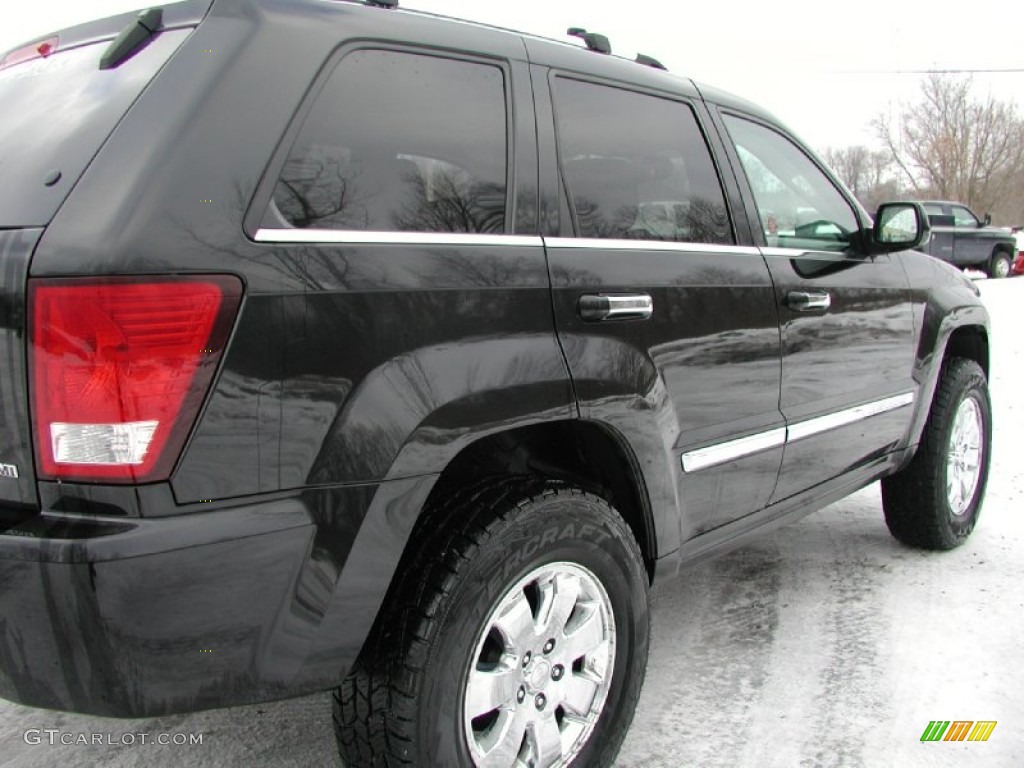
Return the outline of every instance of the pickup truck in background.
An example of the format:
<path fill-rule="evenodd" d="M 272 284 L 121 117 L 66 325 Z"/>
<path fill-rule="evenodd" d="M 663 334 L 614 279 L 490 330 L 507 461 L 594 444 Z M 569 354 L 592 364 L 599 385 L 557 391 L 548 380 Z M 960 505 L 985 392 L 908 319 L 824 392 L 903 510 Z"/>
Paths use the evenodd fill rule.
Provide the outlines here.
<path fill-rule="evenodd" d="M 971 268 L 981 270 L 993 278 L 1003 278 L 1010 275 L 1013 263 L 1018 251 L 1015 237 L 1009 230 L 990 226 L 990 218 L 987 214 L 982 220 L 964 204 L 945 201 L 923 201 L 923 206 L 928 216 L 932 231 L 931 240 L 922 248 L 928 253 L 961 269 Z"/>

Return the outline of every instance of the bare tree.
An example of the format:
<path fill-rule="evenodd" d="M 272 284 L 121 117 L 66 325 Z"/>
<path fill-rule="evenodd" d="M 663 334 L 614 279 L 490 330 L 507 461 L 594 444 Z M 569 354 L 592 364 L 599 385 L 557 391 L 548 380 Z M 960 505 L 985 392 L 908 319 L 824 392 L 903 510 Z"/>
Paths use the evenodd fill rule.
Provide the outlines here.
<path fill-rule="evenodd" d="M 869 158 L 870 152 L 866 147 L 858 145 L 844 148 L 828 148 L 824 154 L 825 161 L 849 189 L 859 198 L 869 175 Z"/>
<path fill-rule="evenodd" d="M 868 211 L 874 211 L 880 203 L 900 197 L 902 191 L 899 183 L 893 174 L 893 164 L 888 151 L 871 150 L 861 145 L 842 148 L 827 148 L 824 153 L 824 159 Z"/>
<path fill-rule="evenodd" d="M 961 201 L 980 211 L 992 210 L 1004 221 L 1024 215 L 1017 186 L 1024 167 L 1024 125 L 1014 104 L 997 100 L 993 97 L 978 98 L 973 95 L 971 78 L 930 73 L 922 82 L 919 100 L 903 106 L 896 121 L 880 114 L 873 122 L 877 135 L 916 194 Z"/>

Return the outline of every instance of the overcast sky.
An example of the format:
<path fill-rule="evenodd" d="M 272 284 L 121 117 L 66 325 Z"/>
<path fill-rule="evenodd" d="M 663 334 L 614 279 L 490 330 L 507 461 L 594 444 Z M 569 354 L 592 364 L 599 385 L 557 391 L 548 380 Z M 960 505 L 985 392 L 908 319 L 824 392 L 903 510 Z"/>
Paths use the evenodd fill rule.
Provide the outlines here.
<path fill-rule="evenodd" d="M 921 75 L 912 71 L 934 69 L 1024 69 L 1024 3 L 1007 0 L 977 0 L 959 5 L 918 0 L 860 0 L 854 4 L 823 3 L 819 0 L 732 0 L 728 2 L 686 2 L 682 0 L 625 0 L 613 3 L 583 0 L 402 0 L 402 6 L 495 24 L 560 39 L 571 25 L 608 35 L 615 53 L 631 56 L 640 51 L 658 58 L 673 71 L 745 96 L 773 112 L 817 149 L 874 141 L 867 124 L 874 115 L 896 109 L 900 101 L 914 98 Z M 75 23 L 140 7 L 140 0 L 2 0 L 0 7 L 0 51 Z M 1020 104 L 1024 101 L 1024 72 L 974 74 L 977 91 Z"/>

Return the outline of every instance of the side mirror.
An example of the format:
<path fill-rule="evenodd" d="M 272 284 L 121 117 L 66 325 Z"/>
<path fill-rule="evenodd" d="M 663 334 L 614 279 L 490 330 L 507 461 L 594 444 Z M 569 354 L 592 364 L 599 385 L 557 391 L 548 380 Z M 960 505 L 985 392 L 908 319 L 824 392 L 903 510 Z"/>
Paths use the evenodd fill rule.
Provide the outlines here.
<path fill-rule="evenodd" d="M 991 224 L 992 218 L 990 213 L 986 213 L 984 217 L 983 223 L 982 226 L 988 226 Z"/>
<path fill-rule="evenodd" d="M 867 248 L 869 255 L 916 249 L 927 243 L 931 235 L 931 231 L 928 217 L 922 205 L 918 203 L 901 202 L 882 204 L 876 213 Z"/>

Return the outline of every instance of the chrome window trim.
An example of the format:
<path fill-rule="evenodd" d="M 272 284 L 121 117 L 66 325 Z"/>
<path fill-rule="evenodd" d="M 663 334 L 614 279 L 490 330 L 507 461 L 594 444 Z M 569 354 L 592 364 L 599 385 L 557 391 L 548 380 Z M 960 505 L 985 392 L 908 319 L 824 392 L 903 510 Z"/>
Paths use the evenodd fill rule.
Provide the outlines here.
<path fill-rule="evenodd" d="M 910 405 L 915 401 L 915 393 L 907 392 L 800 422 L 787 426 L 687 452 L 680 456 L 684 472 L 691 473 L 784 445 L 845 426 Z"/>
<path fill-rule="evenodd" d="M 790 259 L 799 258 L 813 258 L 818 257 L 843 258 L 845 254 L 841 251 L 828 251 L 824 250 L 780 247 L 763 247 L 759 249 L 762 254 L 767 257 L 777 257 Z"/>
<path fill-rule="evenodd" d="M 718 253 L 756 256 L 760 256 L 760 251 L 754 247 L 732 245 L 646 240 L 547 237 L 544 243 L 550 248 L 580 249 L 589 250 L 618 250 L 661 251 L 691 253 Z"/>
<path fill-rule="evenodd" d="M 791 443 L 802 439 L 845 426 L 912 404 L 915 399 L 914 393 L 910 392 L 876 401 L 797 423 L 788 428 L 787 443 Z"/>
<path fill-rule="evenodd" d="M 319 229 L 270 229 L 260 228 L 255 234 L 253 239 L 260 243 L 297 244 L 372 244 L 395 245 L 452 246 L 458 247 L 479 246 L 542 247 L 545 241 L 539 236 L 521 236 L 497 234 L 405 232 Z"/>
<path fill-rule="evenodd" d="M 749 455 L 784 445 L 786 441 L 786 427 L 780 427 L 761 433 L 684 453 L 681 458 L 684 472 L 690 473 L 731 461 Z"/>

